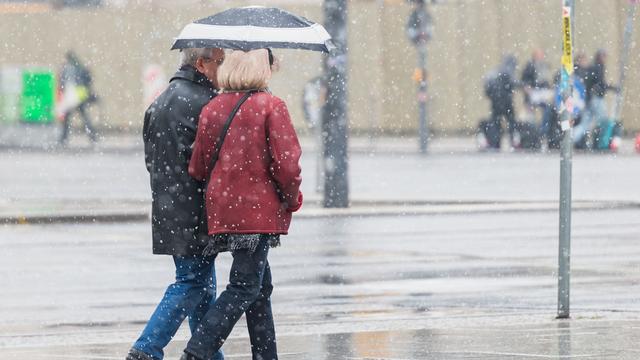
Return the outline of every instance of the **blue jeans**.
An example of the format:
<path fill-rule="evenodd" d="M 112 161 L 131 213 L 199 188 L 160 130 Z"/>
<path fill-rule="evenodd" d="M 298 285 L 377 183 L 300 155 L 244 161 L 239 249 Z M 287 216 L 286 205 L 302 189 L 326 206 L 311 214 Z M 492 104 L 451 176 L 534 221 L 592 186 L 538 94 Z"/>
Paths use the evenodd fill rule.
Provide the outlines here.
<path fill-rule="evenodd" d="M 540 133 L 543 136 L 547 137 L 551 127 L 551 120 L 553 115 L 553 111 L 555 111 L 552 106 L 551 106 L 547 104 L 540 105 L 540 109 L 541 107 L 543 113 L 542 115 L 542 119 L 540 129 Z"/>
<path fill-rule="evenodd" d="M 607 113 L 606 103 L 603 97 L 601 97 L 594 95 L 590 100 L 585 111 L 584 112 L 580 124 L 574 127 L 573 135 L 574 144 L 579 143 L 587 134 L 591 130 L 602 121 L 606 119 Z"/>
<path fill-rule="evenodd" d="M 150 356 L 155 360 L 161 360 L 164 356 L 163 349 L 173 337 L 186 317 L 189 316 L 189 324 L 192 334 L 215 300 L 216 288 L 216 280 L 214 263 L 215 257 L 191 256 L 173 256 L 176 269 L 176 282 L 168 287 L 163 298 L 154 312 L 138 340 L 134 343 L 132 347 Z M 207 359 L 218 360 L 224 360 L 223 352 L 219 351 Z"/>
<path fill-rule="evenodd" d="M 245 314 L 252 348 L 252 359 L 257 360 L 277 360 L 277 352 L 274 325 L 270 299 L 273 288 L 270 269 L 267 258 L 269 247 L 267 237 L 263 236 L 253 254 L 245 249 L 232 251 L 233 261 L 230 272 L 229 283 L 225 291 L 221 293 L 217 300 L 206 314 L 189 341 L 185 352 L 200 359 L 209 359 L 222 345 L 243 313 Z"/>

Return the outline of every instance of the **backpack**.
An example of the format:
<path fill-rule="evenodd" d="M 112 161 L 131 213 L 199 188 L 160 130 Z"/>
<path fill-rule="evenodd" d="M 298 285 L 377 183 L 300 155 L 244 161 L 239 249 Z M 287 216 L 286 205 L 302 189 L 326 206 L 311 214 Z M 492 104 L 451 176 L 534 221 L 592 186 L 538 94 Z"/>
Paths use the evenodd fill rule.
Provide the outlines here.
<path fill-rule="evenodd" d="M 502 97 L 502 93 L 504 93 L 503 85 L 499 82 L 503 79 L 500 79 L 500 73 L 497 71 L 491 71 L 484 79 L 484 91 L 485 95 L 491 99 L 497 99 Z"/>
<path fill-rule="evenodd" d="M 484 89 L 485 95 L 490 98 L 494 98 L 497 92 L 499 87 L 498 80 L 498 73 L 496 72 L 491 72 L 485 77 L 483 85 Z"/>
<path fill-rule="evenodd" d="M 532 150 L 539 150 L 542 144 L 540 132 L 535 124 L 530 122 L 518 122 L 516 125 L 516 131 L 520 138 L 519 142 L 519 146 L 521 149 Z"/>

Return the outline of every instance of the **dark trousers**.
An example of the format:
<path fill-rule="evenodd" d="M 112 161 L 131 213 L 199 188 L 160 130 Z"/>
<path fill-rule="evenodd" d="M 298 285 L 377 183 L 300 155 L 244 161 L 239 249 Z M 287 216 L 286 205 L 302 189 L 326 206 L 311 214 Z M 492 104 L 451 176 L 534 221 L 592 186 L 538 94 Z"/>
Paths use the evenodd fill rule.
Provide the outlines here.
<path fill-rule="evenodd" d="M 269 247 L 267 238 L 263 236 L 253 254 L 245 249 L 232 251 L 233 261 L 230 272 L 229 283 L 225 291 L 221 293 L 215 302 L 204 316 L 186 347 L 185 352 L 200 359 L 209 359 L 222 345 L 241 316 L 245 313 L 254 360 L 277 360 L 277 352 L 274 326 L 270 298 L 273 289 L 270 268 L 267 258 Z"/>
<path fill-rule="evenodd" d="M 514 138 L 514 134 L 516 130 L 517 122 L 516 124 L 515 114 L 513 106 L 500 108 L 494 107 L 492 108 L 491 121 L 492 125 L 499 129 L 502 128 L 501 124 L 502 118 L 505 118 L 507 122 L 507 126 L 509 134 L 510 140 L 511 145 L 513 145 Z M 497 146 L 499 149 L 499 141 Z"/>
<path fill-rule="evenodd" d="M 77 111 L 81 118 L 84 124 L 85 130 L 87 134 L 92 142 L 97 142 L 97 136 L 96 132 L 91 123 L 91 121 L 87 113 L 88 103 L 84 102 L 74 109 L 66 113 L 63 120 L 62 128 L 62 132 L 59 141 L 61 144 L 65 144 L 67 140 L 70 131 L 71 125 L 71 116 L 73 112 Z"/>

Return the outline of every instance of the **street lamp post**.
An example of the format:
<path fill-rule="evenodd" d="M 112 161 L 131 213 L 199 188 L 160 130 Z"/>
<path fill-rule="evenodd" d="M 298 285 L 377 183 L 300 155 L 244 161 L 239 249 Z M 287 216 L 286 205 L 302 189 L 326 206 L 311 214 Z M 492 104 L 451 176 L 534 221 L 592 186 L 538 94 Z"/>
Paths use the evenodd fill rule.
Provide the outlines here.
<path fill-rule="evenodd" d="M 347 0 L 324 0 L 325 27 L 332 37 L 336 49 L 325 58 L 324 67 L 325 82 L 327 87 L 326 101 L 322 113 L 322 134 L 324 169 L 324 195 L 323 206 L 330 208 L 344 208 L 349 206 L 348 161 L 348 130 L 347 105 Z"/>
<path fill-rule="evenodd" d="M 427 151 L 429 138 L 428 121 L 428 106 L 427 60 L 427 49 L 426 45 L 432 36 L 432 19 L 428 11 L 426 0 L 410 0 L 414 5 L 414 9 L 409 18 L 406 28 L 406 34 L 409 39 L 416 47 L 418 55 L 418 66 L 415 73 L 414 78 L 418 83 L 417 96 L 418 103 L 419 127 L 419 145 L 420 153 L 425 154 Z"/>

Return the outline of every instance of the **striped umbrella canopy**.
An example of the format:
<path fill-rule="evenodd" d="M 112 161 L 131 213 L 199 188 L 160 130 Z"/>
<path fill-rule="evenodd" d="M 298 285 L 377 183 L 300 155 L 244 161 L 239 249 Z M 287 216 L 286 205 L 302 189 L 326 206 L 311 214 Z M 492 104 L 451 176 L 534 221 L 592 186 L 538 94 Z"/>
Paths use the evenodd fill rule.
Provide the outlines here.
<path fill-rule="evenodd" d="M 248 7 L 233 8 L 194 22 L 185 26 L 173 44 L 172 49 L 195 48 L 222 48 L 242 50 L 246 51 L 263 48 L 276 48 L 299 49 L 326 52 L 330 52 L 334 47 L 330 36 L 323 26 L 281 9 L 253 6 Z"/>

